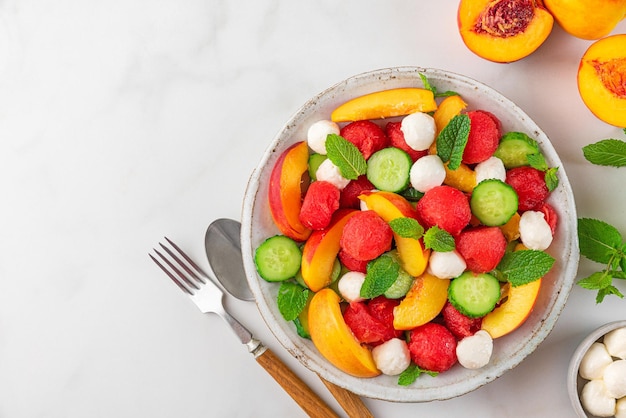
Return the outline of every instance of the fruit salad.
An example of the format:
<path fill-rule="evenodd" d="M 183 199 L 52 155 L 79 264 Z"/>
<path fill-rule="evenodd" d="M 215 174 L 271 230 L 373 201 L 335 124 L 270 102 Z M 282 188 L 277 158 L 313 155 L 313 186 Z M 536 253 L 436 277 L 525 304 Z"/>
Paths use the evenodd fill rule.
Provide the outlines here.
<path fill-rule="evenodd" d="M 397 376 L 400 385 L 409 385 L 422 373 L 435 375 L 456 367 L 477 369 L 489 364 L 495 339 L 514 331 L 527 319 L 537 299 L 543 277 L 552 267 L 554 259 L 547 253 L 558 225 L 557 213 L 546 200 L 558 184 L 558 167 L 549 167 L 537 142 L 524 132 L 504 132 L 495 109 L 471 109 L 463 97 L 451 91 L 441 95 L 423 76 L 424 88 L 409 87 L 376 92 L 350 100 L 308 128 L 307 138 L 285 149 L 274 164 L 269 180 L 268 201 L 272 218 L 280 233 L 263 241 L 255 250 L 255 264 L 260 277 L 279 286 L 277 304 L 285 320 L 292 322 L 301 338 L 310 338 L 317 349 L 332 365 L 356 377 L 373 377 L 382 374 Z"/>

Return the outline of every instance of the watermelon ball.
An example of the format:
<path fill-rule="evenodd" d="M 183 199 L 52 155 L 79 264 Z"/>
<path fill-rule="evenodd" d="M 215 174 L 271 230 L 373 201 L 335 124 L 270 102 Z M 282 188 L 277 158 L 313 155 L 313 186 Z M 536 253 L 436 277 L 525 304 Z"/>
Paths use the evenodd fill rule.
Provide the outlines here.
<path fill-rule="evenodd" d="M 340 196 L 340 191 L 336 186 L 329 182 L 323 181 L 314 181 L 309 187 L 304 198 L 299 216 L 300 222 L 305 226 L 311 229 L 316 230 L 322 229 L 328 226 L 335 211 L 339 208 Z"/>
<path fill-rule="evenodd" d="M 467 164 L 476 164 L 485 161 L 494 154 L 498 146 L 500 138 L 500 134 L 499 125 L 496 121 L 495 116 L 483 111 L 478 110 L 468 112 L 467 115 L 470 119 L 470 130 L 467 144 L 463 153 L 462 161 Z"/>
<path fill-rule="evenodd" d="M 453 187 L 445 185 L 441 185 L 428 190 L 418 202 L 416 208 L 422 225 L 427 229 L 435 225 L 453 235 L 458 235 L 469 223 L 472 215 L 468 199 L 464 193 Z"/>
<path fill-rule="evenodd" d="M 413 362 L 423 370 L 438 372 L 444 372 L 451 368 L 457 361 L 456 351 L 457 341 L 454 335 L 443 325 L 434 322 L 430 322 L 416 328 L 409 332 L 409 349 Z"/>
<path fill-rule="evenodd" d="M 343 250 L 339 250 L 338 257 L 341 263 L 346 269 L 350 271 L 357 272 L 366 273 L 368 264 L 370 260 L 358 260 L 354 258 Z"/>
<path fill-rule="evenodd" d="M 357 213 L 350 218 L 344 227 L 340 241 L 340 248 L 350 256 L 358 260 L 372 260 L 392 248 L 393 233 L 390 226 L 377 214 L 373 211 L 369 210 Z"/>
<path fill-rule="evenodd" d="M 450 302 L 446 302 L 442 311 L 442 315 L 444 324 L 449 331 L 459 340 L 472 335 L 481 329 L 482 319 L 481 317 L 477 318 L 471 318 L 458 311 Z"/>
<path fill-rule="evenodd" d="M 356 146 L 363 155 L 366 160 L 374 153 L 384 148 L 388 145 L 388 139 L 382 128 L 377 125 L 373 122 L 368 120 L 363 120 L 359 121 L 353 122 L 343 127 L 340 131 L 341 136 Z"/>
<path fill-rule="evenodd" d="M 398 331 L 393 328 L 393 308 L 399 304 L 399 301 L 390 300 L 383 297 L 379 297 L 366 302 L 351 302 L 344 312 L 344 320 L 359 342 L 367 344 L 378 345 L 393 338 L 397 338 L 402 335 L 402 331 Z"/>
<path fill-rule="evenodd" d="M 494 269 L 498 264 L 506 252 L 507 241 L 503 233 L 499 227 L 493 227 L 479 226 L 477 227 L 469 228 L 461 232 L 456 239 L 456 249 L 464 259 L 469 270 L 475 273 L 485 273 Z"/>
<path fill-rule="evenodd" d="M 340 207 L 344 208 L 348 208 L 359 209 L 360 207 L 361 201 L 358 197 L 365 191 L 370 191 L 376 188 L 371 183 L 367 178 L 366 175 L 363 175 L 352 181 L 341 191 L 340 203 Z"/>
<path fill-rule="evenodd" d="M 522 166 L 511 169 L 507 172 L 506 181 L 518 194 L 519 204 L 519 211 L 535 210 L 541 206 L 550 193 L 545 182 L 545 174 L 541 171 L 529 166 Z"/>
<path fill-rule="evenodd" d="M 421 157 L 428 155 L 428 150 L 417 151 L 410 147 L 405 141 L 404 134 L 401 129 L 401 122 L 389 122 L 385 127 L 385 132 L 389 140 L 391 146 L 401 149 L 408 153 L 410 157 L 413 162 L 417 161 Z"/>

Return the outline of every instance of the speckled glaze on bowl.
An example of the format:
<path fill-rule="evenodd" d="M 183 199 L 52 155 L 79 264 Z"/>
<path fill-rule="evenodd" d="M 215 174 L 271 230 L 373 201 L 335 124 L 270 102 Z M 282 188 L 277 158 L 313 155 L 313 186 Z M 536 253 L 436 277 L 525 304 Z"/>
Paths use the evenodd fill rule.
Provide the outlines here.
<path fill-rule="evenodd" d="M 314 97 L 300 108 L 278 133 L 265 152 L 250 178 L 244 199 L 242 213 L 242 249 L 246 274 L 261 314 L 271 331 L 287 350 L 303 364 L 329 381 L 365 397 L 400 402 L 423 402 L 453 398 L 467 393 L 492 381 L 514 367 L 535 350 L 551 331 L 565 304 L 576 274 L 579 255 L 576 227 L 576 213 L 572 191 L 561 161 L 546 135 L 520 108 L 497 92 L 483 84 L 464 76 L 436 69 L 413 67 L 401 67 L 377 70 L 352 77 L 333 86 Z M 322 357 L 311 342 L 298 336 L 293 325 L 283 320 L 276 306 L 278 285 L 266 282 L 257 275 L 253 261 L 254 251 L 263 240 L 279 231 L 273 224 L 267 201 L 268 179 L 272 168 L 280 153 L 290 145 L 305 139 L 308 127 L 317 120 L 328 119 L 333 109 L 351 98 L 375 91 L 401 87 L 422 87 L 420 72 L 440 91 L 452 90 L 461 94 L 471 109 L 482 109 L 492 112 L 501 120 L 503 131 L 523 131 L 537 140 L 550 166 L 558 166 L 559 185 L 548 199 L 559 215 L 559 227 L 549 252 L 556 260 L 553 269 L 545 278 L 536 306 L 526 322 L 514 332 L 495 341 L 492 359 L 488 365 L 478 370 L 468 370 L 458 365 L 434 378 L 423 374 L 414 384 L 407 387 L 397 386 L 397 377 L 384 376 L 368 379 L 354 377 L 337 369 Z"/>
<path fill-rule="evenodd" d="M 596 418 L 596 416 L 588 414 L 583 408 L 580 399 L 580 395 L 584 385 L 587 381 L 579 376 L 578 371 L 582 358 L 594 342 L 599 341 L 608 333 L 619 328 L 626 327 L 626 320 L 621 320 L 608 323 L 598 328 L 589 334 L 579 345 L 575 351 L 569 363 L 567 379 L 567 386 L 569 397 L 575 412 L 579 418 Z"/>

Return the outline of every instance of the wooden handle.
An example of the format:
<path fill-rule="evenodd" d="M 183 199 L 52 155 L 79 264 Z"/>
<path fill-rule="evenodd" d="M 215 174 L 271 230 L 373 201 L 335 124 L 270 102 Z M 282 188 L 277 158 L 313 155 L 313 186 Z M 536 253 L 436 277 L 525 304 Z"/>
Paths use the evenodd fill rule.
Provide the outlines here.
<path fill-rule="evenodd" d="M 292 371 L 268 348 L 264 352 L 256 357 L 257 362 L 268 372 L 299 405 L 310 417 L 328 417 L 339 418 L 337 414 Z"/>
<path fill-rule="evenodd" d="M 348 390 L 334 384 L 321 377 L 320 378 L 334 397 L 342 407 L 349 417 L 369 418 L 373 418 L 373 415 L 365 405 L 359 396 Z"/>

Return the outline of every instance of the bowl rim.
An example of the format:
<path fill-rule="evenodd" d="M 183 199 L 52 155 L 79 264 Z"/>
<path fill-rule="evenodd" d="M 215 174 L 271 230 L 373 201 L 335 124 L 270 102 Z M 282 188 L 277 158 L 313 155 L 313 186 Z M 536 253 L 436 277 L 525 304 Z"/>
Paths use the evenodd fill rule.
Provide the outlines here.
<path fill-rule="evenodd" d="M 578 372 L 581 361 L 584 355 L 589 349 L 593 343 L 597 341 L 609 332 L 619 328 L 626 327 L 626 320 L 616 320 L 600 326 L 587 335 L 579 344 L 573 354 L 568 365 L 567 382 L 568 395 L 570 399 L 572 406 L 579 418 L 587 418 L 594 417 L 587 414 L 582 405 L 580 397 L 579 377 Z"/>
<path fill-rule="evenodd" d="M 578 239 L 576 233 L 564 234 L 567 261 L 563 266 L 561 286 L 550 300 L 545 314 L 535 326 L 527 342 L 491 372 L 472 377 L 463 383 L 456 383 L 445 387 L 445 392 L 428 388 L 398 387 L 394 389 L 385 387 L 383 391 L 355 383 L 354 379 L 359 379 L 341 372 L 329 363 L 321 364 L 315 357 L 309 358 L 301 347 L 297 347 L 292 339 L 294 332 L 287 332 L 273 320 L 269 307 L 261 301 L 262 295 L 260 280 L 257 276 L 252 255 L 252 228 L 255 198 L 260 185 L 263 166 L 279 151 L 279 143 L 286 130 L 292 129 L 305 117 L 308 108 L 315 107 L 320 100 L 357 85 L 364 80 L 385 81 L 410 77 L 413 82 L 421 84 L 418 74 L 424 74 L 430 81 L 433 76 L 451 82 L 460 83 L 462 86 L 488 95 L 489 99 L 508 107 L 508 112 L 521 119 L 542 146 L 544 152 L 548 151 L 546 158 L 559 167 L 560 187 L 565 196 L 566 210 L 570 221 L 576 221 L 576 211 L 572 189 L 560 159 L 547 136 L 525 112 L 510 100 L 494 89 L 469 77 L 445 70 L 412 66 L 379 69 L 358 74 L 345 79 L 326 89 L 309 100 L 299 108 L 279 131 L 268 146 L 259 163 L 251 174 L 245 193 L 242 210 L 242 223 L 241 238 L 246 274 L 260 313 L 274 335 L 286 349 L 304 365 L 327 380 L 352 391 L 359 395 L 384 400 L 402 402 L 424 402 L 449 399 L 466 394 L 492 381 L 516 366 L 542 342 L 552 330 L 567 300 L 576 275 L 579 261 Z M 355 92 L 353 97 L 363 93 Z"/>

